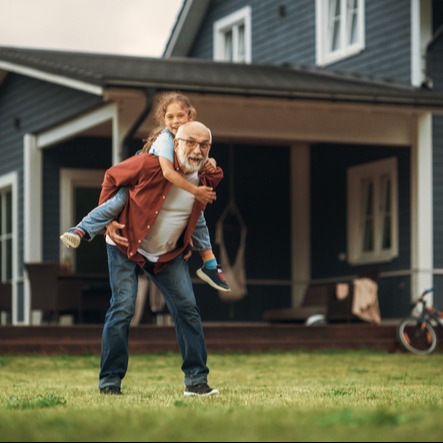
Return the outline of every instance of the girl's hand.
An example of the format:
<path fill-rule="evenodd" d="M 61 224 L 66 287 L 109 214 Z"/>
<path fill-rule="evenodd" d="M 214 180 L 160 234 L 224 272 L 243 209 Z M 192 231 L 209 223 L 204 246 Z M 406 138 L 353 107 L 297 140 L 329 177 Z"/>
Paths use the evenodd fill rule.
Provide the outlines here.
<path fill-rule="evenodd" d="M 198 186 L 195 191 L 194 194 L 196 199 L 200 202 L 206 205 L 207 204 L 211 203 L 216 200 L 216 193 L 214 192 L 212 187 L 202 186 Z"/>
<path fill-rule="evenodd" d="M 215 159 L 213 158 L 208 158 L 208 159 L 204 165 L 201 170 L 202 172 L 211 173 L 215 172 L 217 169 L 217 163 Z"/>

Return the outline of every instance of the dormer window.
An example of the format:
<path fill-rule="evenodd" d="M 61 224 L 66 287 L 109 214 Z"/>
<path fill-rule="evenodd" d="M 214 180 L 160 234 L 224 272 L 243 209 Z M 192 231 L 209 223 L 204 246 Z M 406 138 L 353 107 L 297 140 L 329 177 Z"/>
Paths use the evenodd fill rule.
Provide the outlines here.
<path fill-rule="evenodd" d="M 316 21 L 317 53 L 317 64 L 322 66 L 336 62 L 356 54 L 364 49 L 364 0 L 316 0 Z"/>
<path fill-rule="evenodd" d="M 248 6 L 224 18 L 219 20 L 214 23 L 214 60 L 237 63 L 251 63 L 251 8 Z"/>

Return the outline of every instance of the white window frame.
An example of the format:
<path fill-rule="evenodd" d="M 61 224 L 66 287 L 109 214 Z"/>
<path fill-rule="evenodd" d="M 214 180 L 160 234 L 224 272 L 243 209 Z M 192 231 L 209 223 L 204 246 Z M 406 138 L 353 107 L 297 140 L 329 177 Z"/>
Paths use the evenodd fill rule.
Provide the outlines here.
<path fill-rule="evenodd" d="M 350 0 L 316 0 L 316 63 L 320 66 L 325 66 L 357 54 L 365 49 L 365 0 L 357 0 L 357 34 L 355 43 L 349 43 L 350 31 L 350 11 L 348 6 Z M 333 35 L 332 23 L 333 19 L 332 12 L 338 3 L 340 6 L 340 16 L 334 18 L 339 20 L 340 30 L 338 37 L 338 49 L 331 50 Z"/>
<path fill-rule="evenodd" d="M 60 232 L 64 232 L 76 224 L 81 220 L 74 220 L 75 192 L 77 187 L 93 187 L 100 188 L 106 171 L 102 170 L 79 169 L 61 168 L 60 171 Z M 74 261 L 75 250 L 71 248 L 69 250 L 60 243 L 60 258 L 63 265 L 69 267 L 69 269 L 75 272 L 75 259 Z"/>
<path fill-rule="evenodd" d="M 251 36 L 251 7 L 247 6 L 215 22 L 213 26 L 214 48 L 214 60 L 219 61 L 239 63 L 252 63 Z M 228 34 L 232 36 L 232 52 L 231 57 L 226 58 L 226 42 Z M 241 27 L 244 31 L 244 36 L 241 35 Z M 243 50 L 240 49 L 243 45 Z"/>
<path fill-rule="evenodd" d="M 348 262 L 353 265 L 358 265 L 387 262 L 398 256 L 398 186 L 397 159 L 393 158 L 377 161 L 355 166 L 348 169 Z M 383 229 L 387 214 L 382 203 L 387 194 L 383 195 L 382 186 L 383 179 L 387 177 L 390 181 L 390 192 L 391 196 L 389 216 L 390 220 L 389 232 L 391 247 L 383 249 L 382 245 L 383 239 Z M 372 212 L 369 218 L 366 208 L 364 185 L 369 182 L 373 185 L 372 200 Z M 368 221 L 372 221 L 372 231 L 373 247 L 371 251 L 365 251 L 364 238 Z"/>
<path fill-rule="evenodd" d="M 18 219 L 18 183 L 19 181 L 17 172 L 13 172 L 0 176 L 0 191 L 2 192 L 6 191 L 11 192 L 12 202 L 11 214 L 12 218 L 12 233 L 8 236 L 12 241 L 11 271 L 12 276 L 11 280 L 7 280 L 2 268 L 0 275 L 0 281 L 9 281 L 12 285 L 12 322 L 14 325 L 18 324 L 17 301 L 17 288 L 18 278 L 17 274 L 18 270 L 17 264 L 18 250 L 18 237 L 17 233 Z M 1 318 L 0 323 L 4 323 L 5 319 Z M 2 210 L 3 218 L 5 213 Z"/>
<path fill-rule="evenodd" d="M 1 264 L 7 264 L 7 250 L 6 245 L 8 241 L 11 241 L 11 257 L 9 257 L 9 263 L 10 275 L 8 276 L 6 271 L 8 267 L 4 266 L 0 269 L 0 282 L 10 282 L 14 280 L 14 241 L 15 237 L 14 214 L 14 194 L 13 183 L 8 182 L 3 185 L 0 185 L 0 202 L 1 208 L 0 215 L 1 213 L 0 222 L 0 244 Z M 8 214 L 11 219 L 11 232 L 7 233 L 5 232 L 7 223 L 7 218 Z M 11 207 L 7 209 L 6 202 L 6 194 L 10 194 L 11 202 Z"/>

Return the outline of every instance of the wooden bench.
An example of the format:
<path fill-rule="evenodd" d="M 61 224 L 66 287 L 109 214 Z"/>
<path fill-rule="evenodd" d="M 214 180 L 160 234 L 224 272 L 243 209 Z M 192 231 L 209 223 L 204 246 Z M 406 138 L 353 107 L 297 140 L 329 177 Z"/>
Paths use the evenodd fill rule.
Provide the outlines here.
<path fill-rule="evenodd" d="M 295 308 L 285 308 L 269 310 L 265 311 L 263 315 L 263 320 L 271 322 L 290 322 L 303 323 L 310 317 L 314 315 L 322 315 L 327 316 L 328 304 L 328 300 L 335 295 L 335 285 L 328 284 L 324 285 L 310 285 L 307 290 L 300 306 Z"/>
<path fill-rule="evenodd" d="M 352 313 L 352 309 L 354 297 L 354 284 L 353 281 L 344 283 L 349 286 L 347 289 L 348 295 L 342 299 L 337 298 L 337 286 L 335 283 L 327 284 L 313 285 L 309 286 L 300 307 L 276 309 L 265 311 L 263 315 L 263 320 L 271 322 L 282 322 L 305 323 L 307 319 L 315 315 L 323 315 L 327 323 L 362 322 L 362 320 Z"/>

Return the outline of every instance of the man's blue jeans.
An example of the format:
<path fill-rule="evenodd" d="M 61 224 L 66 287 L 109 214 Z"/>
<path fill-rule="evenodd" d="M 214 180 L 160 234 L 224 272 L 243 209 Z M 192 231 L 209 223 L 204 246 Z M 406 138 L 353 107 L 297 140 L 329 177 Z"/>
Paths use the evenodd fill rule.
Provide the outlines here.
<path fill-rule="evenodd" d="M 157 274 L 153 274 L 154 263 L 147 262 L 145 269 L 152 280 L 161 291 L 174 321 L 179 348 L 182 356 L 182 369 L 186 386 L 206 383 L 209 370 L 206 365 L 207 355 L 205 340 L 199 310 L 197 306 L 187 263 L 181 255 L 168 264 L 167 268 Z M 128 343 L 130 322 L 134 313 L 138 276 L 140 269 L 138 265 L 130 260 L 115 246 L 107 244 L 108 262 L 112 294 L 110 302 L 110 307 L 106 314 L 102 340 L 101 365 L 99 380 L 99 387 L 114 386 L 120 386 L 128 367 Z"/>

